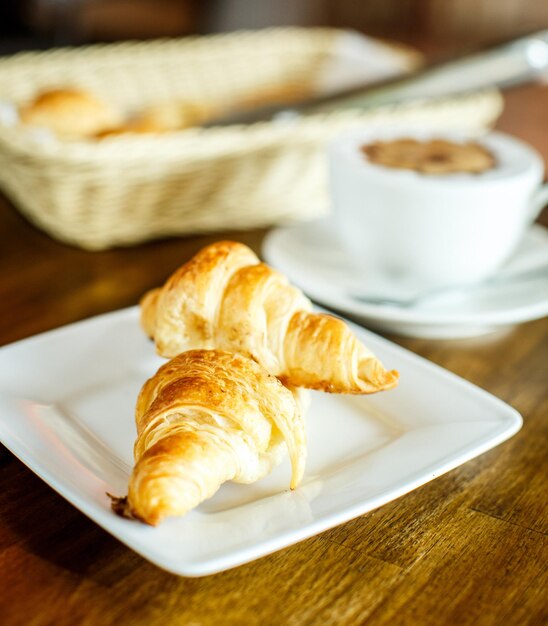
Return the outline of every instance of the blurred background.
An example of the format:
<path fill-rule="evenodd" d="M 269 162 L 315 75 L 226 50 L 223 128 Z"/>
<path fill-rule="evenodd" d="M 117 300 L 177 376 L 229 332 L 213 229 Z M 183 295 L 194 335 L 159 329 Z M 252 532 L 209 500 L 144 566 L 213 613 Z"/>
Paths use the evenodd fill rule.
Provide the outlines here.
<path fill-rule="evenodd" d="M 450 77 L 441 93 L 452 98 L 437 100 L 431 83 L 425 92 L 427 100 L 408 112 L 389 109 L 336 111 L 320 123 L 297 120 L 290 133 L 284 124 L 269 124 L 264 139 L 252 125 L 222 134 L 205 130 L 197 143 L 180 141 L 176 132 L 199 126 L 227 113 L 279 102 L 304 100 L 318 94 L 410 72 L 422 62 L 438 61 L 548 28 L 548 0 L 0 0 L 0 56 L 22 51 L 130 40 L 149 40 L 289 26 L 250 34 L 155 45 L 110 47 L 100 52 L 71 50 L 61 54 L 3 58 L 0 76 L 0 149 L 0 180 L 5 194 L 32 220 L 61 240 L 96 249 L 169 235 L 192 234 L 213 229 L 257 228 L 295 219 L 312 219 L 328 211 L 329 202 L 325 160 L 325 143 L 354 124 L 402 124 L 475 130 L 496 126 L 518 136 L 548 155 L 548 143 L 539 129 L 547 128 L 547 87 L 528 83 L 499 92 L 468 92 L 470 84 Z M 480 88 L 499 70 L 530 64 L 530 49 L 526 61 L 502 60 L 481 74 Z M 89 142 L 85 169 L 70 149 L 74 139 Z M 65 94 L 48 95 L 47 90 L 68 87 L 88 90 L 92 94 L 89 114 L 89 94 Z M 134 142 L 131 162 L 122 148 L 125 140 Z M 113 160 L 96 158 L 112 149 Z M 180 58 L 165 52 L 180 46 Z M 408 45 L 381 45 L 377 39 Z M 59 150 L 59 160 L 50 158 L 50 150 Z M 375 105 L 387 105 L 382 92 Z M 128 51 L 145 50 L 141 58 Z M 541 66 L 546 50 L 541 44 Z"/>
<path fill-rule="evenodd" d="M 285 25 L 349 27 L 375 36 L 398 40 L 416 46 L 432 58 L 448 56 L 548 27 L 548 2 L 544 0 L 362 0 L 225 0 L 1 0 L 0 5 L 0 55 L 27 49 L 37 49 L 63 45 L 80 45 L 94 42 L 176 36 Z"/>

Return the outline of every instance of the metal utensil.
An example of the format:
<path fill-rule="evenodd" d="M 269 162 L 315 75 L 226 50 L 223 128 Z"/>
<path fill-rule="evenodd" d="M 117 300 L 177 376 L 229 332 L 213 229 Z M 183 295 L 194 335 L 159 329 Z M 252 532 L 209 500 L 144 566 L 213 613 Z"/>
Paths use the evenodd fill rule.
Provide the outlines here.
<path fill-rule="evenodd" d="M 544 278 L 548 281 L 548 265 L 542 265 L 534 269 L 505 275 L 498 275 L 481 283 L 473 285 L 466 285 L 438 288 L 420 292 L 413 295 L 400 298 L 392 296 L 360 294 L 352 293 L 349 295 L 355 300 L 367 304 L 372 304 L 382 306 L 393 306 L 403 308 L 412 308 L 442 298 L 467 296 L 487 287 L 504 286 L 521 282 L 525 280 Z"/>
<path fill-rule="evenodd" d="M 328 112 L 340 109 L 362 109 L 417 100 L 445 97 L 490 87 L 505 87 L 528 81 L 548 70 L 548 29 L 487 50 L 427 67 L 404 77 L 351 89 L 299 103 L 263 107 L 250 110 L 233 112 L 226 116 L 211 120 L 204 125 L 208 127 L 250 123 L 273 120 L 276 116 L 290 117 Z"/>

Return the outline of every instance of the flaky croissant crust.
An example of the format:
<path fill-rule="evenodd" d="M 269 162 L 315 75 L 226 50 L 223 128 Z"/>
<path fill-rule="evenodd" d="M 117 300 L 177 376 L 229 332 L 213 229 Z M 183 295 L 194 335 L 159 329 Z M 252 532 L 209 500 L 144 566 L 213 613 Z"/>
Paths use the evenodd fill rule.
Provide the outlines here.
<path fill-rule="evenodd" d="M 269 472 L 282 458 L 287 448 L 292 466 L 291 488 L 296 488 L 303 476 L 306 452 L 304 424 L 299 405 L 290 391 L 249 357 L 216 350 L 193 350 L 181 354 L 161 367 L 155 375 L 145 383 L 139 395 L 136 408 L 137 438 L 135 444 L 136 465 L 131 475 L 127 499 L 114 499 L 113 508 L 119 513 L 156 525 L 168 516 L 184 514 L 215 493 L 223 482 L 230 480 L 245 483 L 254 482 Z"/>
<path fill-rule="evenodd" d="M 204 248 L 170 277 L 162 288 L 149 291 L 141 301 L 141 322 L 145 331 L 155 342 L 158 353 L 167 358 L 193 348 L 215 348 L 247 354 L 288 385 L 341 393 L 371 393 L 395 387 L 399 373 L 386 370 L 381 363 L 355 336 L 343 321 L 330 315 L 311 313 L 311 302 L 280 273 L 262 263 L 247 246 L 236 242 L 222 241 Z"/>

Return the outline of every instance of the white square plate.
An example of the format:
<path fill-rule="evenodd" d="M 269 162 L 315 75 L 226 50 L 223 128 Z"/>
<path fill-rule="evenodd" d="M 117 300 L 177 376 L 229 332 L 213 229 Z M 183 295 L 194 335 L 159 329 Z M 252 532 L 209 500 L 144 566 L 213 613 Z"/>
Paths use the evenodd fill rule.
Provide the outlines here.
<path fill-rule="evenodd" d="M 225 484 L 215 496 L 183 518 L 168 520 L 156 529 L 112 514 L 106 492 L 122 495 L 126 493 L 135 436 L 133 409 L 140 386 L 164 362 L 155 355 L 153 346 L 139 328 L 137 309 L 132 308 L 90 319 L 7 346 L 0 350 L 0 440 L 38 476 L 95 522 L 144 557 L 167 570 L 180 575 L 200 576 L 231 568 L 297 542 L 367 512 L 406 493 L 491 448 L 514 434 L 521 426 L 521 417 L 516 411 L 498 399 L 437 366 L 355 325 L 355 333 L 390 367 L 400 370 L 401 382 L 396 390 L 367 397 L 314 394 L 307 418 L 309 455 L 304 482 L 294 493 L 288 490 L 290 470 L 287 460 L 270 475 L 253 485 Z"/>

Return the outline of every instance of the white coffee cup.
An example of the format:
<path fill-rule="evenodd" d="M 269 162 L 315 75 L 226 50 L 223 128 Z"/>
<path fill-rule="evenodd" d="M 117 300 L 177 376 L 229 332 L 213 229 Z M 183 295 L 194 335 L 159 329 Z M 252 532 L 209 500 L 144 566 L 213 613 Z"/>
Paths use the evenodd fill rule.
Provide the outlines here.
<path fill-rule="evenodd" d="M 435 131 L 426 132 L 408 131 L 401 129 L 354 131 L 335 140 L 329 147 L 329 170 L 334 222 L 340 238 L 366 277 L 374 275 L 393 284 L 429 288 L 477 283 L 492 275 L 511 255 L 528 227 L 533 222 L 548 199 L 548 185 L 542 186 L 544 166 L 541 156 L 528 145 L 510 136 L 494 132 L 472 137 L 467 133 Z M 377 165 L 368 161 L 361 148 L 372 141 L 405 138 L 424 140 L 440 138 L 456 142 L 475 141 L 484 146 L 496 157 L 495 167 L 480 174 L 461 173 L 432 175 Z"/>

